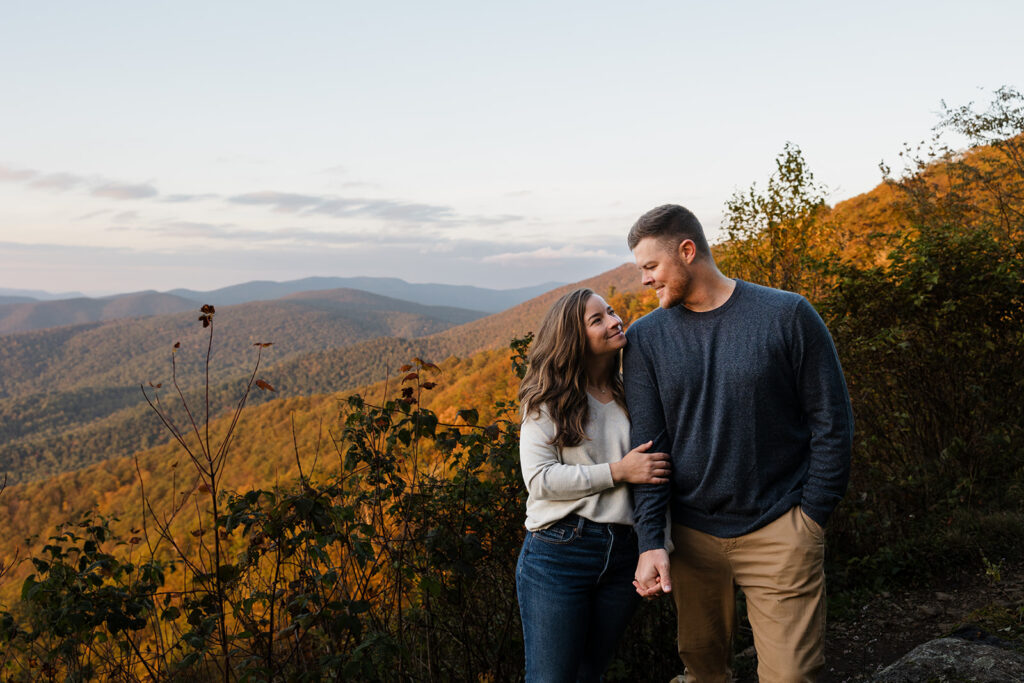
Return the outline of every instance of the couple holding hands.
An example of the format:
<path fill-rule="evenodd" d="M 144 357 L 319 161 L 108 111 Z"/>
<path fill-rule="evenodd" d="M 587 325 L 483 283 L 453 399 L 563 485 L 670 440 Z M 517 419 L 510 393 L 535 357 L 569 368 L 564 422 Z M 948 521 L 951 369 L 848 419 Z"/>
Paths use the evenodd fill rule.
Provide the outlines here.
<path fill-rule="evenodd" d="M 678 653 L 685 666 L 684 680 L 699 683 L 729 681 L 736 587 L 744 591 L 762 681 L 813 681 L 822 670 L 825 620 L 824 526 L 848 485 L 853 422 L 848 394 L 836 350 L 821 318 L 802 296 L 727 278 L 717 269 L 699 221 L 684 207 L 666 204 L 641 216 L 627 236 L 644 284 L 656 290 L 659 308 L 633 323 L 627 333 L 611 307 L 590 289 L 578 289 L 562 297 L 548 312 L 533 343 L 521 389 L 521 465 L 527 489 L 526 534 L 515 573 L 524 635 L 527 681 L 599 681 L 640 599 L 669 592 L 677 605 Z"/>

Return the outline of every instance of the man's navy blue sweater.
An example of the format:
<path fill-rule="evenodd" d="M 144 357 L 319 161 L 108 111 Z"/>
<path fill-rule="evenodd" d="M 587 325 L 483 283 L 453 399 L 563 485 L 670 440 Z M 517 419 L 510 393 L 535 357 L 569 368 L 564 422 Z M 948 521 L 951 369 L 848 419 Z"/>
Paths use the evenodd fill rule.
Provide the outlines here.
<path fill-rule="evenodd" d="M 722 306 L 707 312 L 693 312 L 681 305 L 652 312 L 629 327 L 623 361 L 623 374 L 630 417 L 632 447 L 653 439 L 653 450 L 671 454 L 671 484 L 634 486 L 634 514 L 640 552 L 663 547 L 665 506 L 670 505 L 672 521 L 725 539 L 742 535 L 766 525 L 796 505 L 823 527 L 848 484 L 853 421 L 846 385 L 833 342 L 820 316 L 802 296 L 737 280 L 733 294 Z"/>

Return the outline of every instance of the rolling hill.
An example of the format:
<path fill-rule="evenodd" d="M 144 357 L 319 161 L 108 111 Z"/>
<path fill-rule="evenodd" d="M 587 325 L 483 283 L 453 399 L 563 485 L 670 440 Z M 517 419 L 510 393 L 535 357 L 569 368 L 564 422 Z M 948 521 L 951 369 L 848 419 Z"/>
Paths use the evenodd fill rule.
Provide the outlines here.
<path fill-rule="evenodd" d="M 4 334 L 115 319 L 167 314 L 187 311 L 197 307 L 196 301 L 173 295 L 149 291 L 96 299 L 85 298 L 0 304 L 0 334 Z"/>
<path fill-rule="evenodd" d="M 0 337 L 0 468 L 15 480 L 54 473 L 108 457 L 110 453 L 130 452 L 147 443 L 145 432 L 120 431 L 145 412 L 139 384 L 169 382 L 172 345 L 180 341 L 182 349 L 176 353 L 177 370 L 183 378 L 196 375 L 201 368 L 206 337 L 193 312 L 33 331 Z M 268 360 L 282 360 L 306 352 L 382 337 L 428 335 L 480 317 L 479 312 L 440 306 L 426 306 L 352 290 L 333 290 L 308 294 L 297 294 L 281 300 L 228 306 L 218 311 L 215 318 L 216 342 L 211 379 L 217 384 L 248 373 L 255 358 L 254 342 L 278 340 L 278 346 L 265 351 Z M 95 451 L 99 443 L 107 444 L 102 454 Z"/>
<path fill-rule="evenodd" d="M 206 337 L 193 312 L 34 331 L 0 337 L 0 470 L 10 473 L 13 482 L 36 479 L 154 446 L 166 438 L 141 395 L 139 384 L 169 384 L 171 347 L 175 341 L 183 345 L 175 356 L 179 376 L 192 386 L 201 369 Z M 270 341 L 275 345 L 264 351 L 262 375 L 282 398 L 343 390 L 381 380 L 388 371 L 416 356 L 438 359 L 467 356 L 479 350 L 506 347 L 510 339 L 535 328 L 553 300 L 576 285 L 565 285 L 500 313 L 482 318 L 479 312 L 440 306 L 426 306 L 347 289 L 295 293 L 276 300 L 218 308 L 211 378 L 213 400 L 230 403 L 241 377 L 247 377 L 256 357 L 252 343 Z M 603 292 L 636 290 L 640 285 L 633 266 L 624 265 L 578 284 Z M 258 404 L 274 397 L 259 393 L 251 399 Z"/>

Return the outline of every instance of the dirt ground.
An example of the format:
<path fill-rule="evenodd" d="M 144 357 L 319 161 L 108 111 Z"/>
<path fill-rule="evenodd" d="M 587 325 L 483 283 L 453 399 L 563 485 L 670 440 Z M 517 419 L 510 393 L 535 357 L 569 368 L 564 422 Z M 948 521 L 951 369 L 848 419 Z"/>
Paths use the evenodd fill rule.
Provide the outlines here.
<path fill-rule="evenodd" d="M 994 567 L 989 572 L 965 574 L 928 587 L 887 591 L 868 597 L 836 616 L 830 615 L 826 639 L 826 669 L 820 683 L 834 683 L 869 680 L 876 672 L 894 662 L 918 645 L 949 634 L 961 627 L 971 624 L 980 626 L 985 632 L 1003 640 L 1019 644 L 1024 631 L 1021 622 L 1024 617 L 1024 564 Z M 737 663 L 738 683 L 756 683 L 756 654 L 749 647 Z"/>

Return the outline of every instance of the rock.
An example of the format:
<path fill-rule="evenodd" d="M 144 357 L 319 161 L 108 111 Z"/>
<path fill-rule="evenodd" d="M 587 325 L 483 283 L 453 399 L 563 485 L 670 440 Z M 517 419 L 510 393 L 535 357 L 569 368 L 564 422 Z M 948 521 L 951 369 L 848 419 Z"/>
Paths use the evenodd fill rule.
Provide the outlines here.
<path fill-rule="evenodd" d="M 872 679 L 873 683 L 917 683 L 921 681 L 971 681 L 975 683 L 1024 683 L 1024 655 L 1010 650 L 979 642 L 950 637 L 930 641 L 919 646 L 890 666 L 881 671 Z"/>
<path fill-rule="evenodd" d="M 927 604 L 921 604 L 918 609 L 924 615 L 933 617 L 942 615 L 944 611 L 943 607 L 941 605 Z"/>

